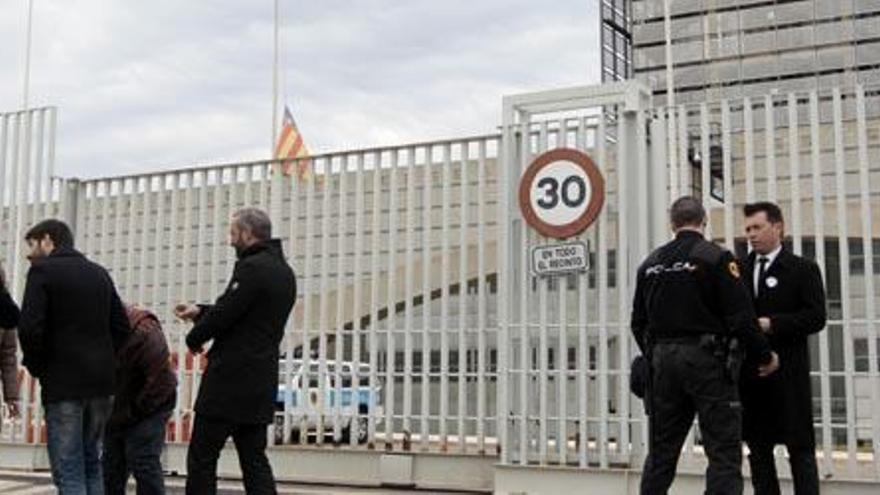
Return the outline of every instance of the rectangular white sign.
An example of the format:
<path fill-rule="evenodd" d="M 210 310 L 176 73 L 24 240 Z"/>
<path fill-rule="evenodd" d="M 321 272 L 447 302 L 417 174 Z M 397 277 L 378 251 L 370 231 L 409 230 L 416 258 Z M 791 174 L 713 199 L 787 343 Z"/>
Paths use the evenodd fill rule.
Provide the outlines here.
<path fill-rule="evenodd" d="M 587 245 L 581 242 L 532 247 L 531 262 L 532 273 L 537 276 L 547 276 L 586 271 L 589 266 Z"/>

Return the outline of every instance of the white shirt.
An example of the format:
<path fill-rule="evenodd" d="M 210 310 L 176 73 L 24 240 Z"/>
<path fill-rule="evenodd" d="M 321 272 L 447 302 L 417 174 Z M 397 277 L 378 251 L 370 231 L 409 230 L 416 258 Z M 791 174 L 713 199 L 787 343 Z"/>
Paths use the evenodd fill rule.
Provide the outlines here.
<path fill-rule="evenodd" d="M 753 272 L 753 287 L 756 295 L 760 293 L 758 285 L 759 281 L 758 279 L 760 268 L 760 258 L 764 256 L 768 260 L 765 265 L 764 269 L 766 274 L 772 264 L 781 251 L 782 249 L 782 244 L 768 254 L 763 255 L 759 253 L 755 253 L 756 255 Z"/>

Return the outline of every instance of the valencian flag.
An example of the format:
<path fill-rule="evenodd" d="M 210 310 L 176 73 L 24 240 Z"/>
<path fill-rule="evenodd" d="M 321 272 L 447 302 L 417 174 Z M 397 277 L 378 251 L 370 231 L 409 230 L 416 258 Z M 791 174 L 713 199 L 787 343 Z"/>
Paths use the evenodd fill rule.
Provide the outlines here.
<path fill-rule="evenodd" d="M 295 172 L 300 181 L 306 181 L 310 179 L 312 175 L 312 161 L 307 159 L 310 155 L 294 120 L 289 108 L 285 105 L 284 113 L 281 132 L 276 147 L 275 154 L 275 158 L 280 159 L 286 159 L 280 166 L 283 174 L 290 176 Z"/>

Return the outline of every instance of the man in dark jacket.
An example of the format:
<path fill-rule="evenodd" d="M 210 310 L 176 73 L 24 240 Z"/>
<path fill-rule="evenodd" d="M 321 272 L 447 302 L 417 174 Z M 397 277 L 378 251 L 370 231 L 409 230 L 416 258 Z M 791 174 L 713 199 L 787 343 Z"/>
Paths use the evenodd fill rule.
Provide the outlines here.
<path fill-rule="evenodd" d="M 674 201 L 670 211 L 670 219 L 676 238 L 654 251 L 638 269 L 631 324 L 632 331 L 640 348 L 650 359 L 651 378 L 645 406 L 650 410 L 649 451 L 643 470 L 640 493 L 644 495 L 666 494 L 672 482 L 683 443 L 697 415 L 709 463 L 706 473 L 706 493 L 720 495 L 742 493 L 742 474 L 741 418 L 735 372 L 727 365 L 737 359 L 730 355 L 730 339 L 735 338 L 756 360 L 755 373 L 764 376 L 773 373 L 779 366 L 778 358 L 756 327 L 753 311 L 740 279 L 741 275 L 733 254 L 704 239 L 706 212 L 699 200 L 686 196 Z"/>
<path fill-rule="evenodd" d="M 161 456 L 164 443 L 166 424 L 175 404 L 177 380 L 171 366 L 169 348 L 157 317 L 147 310 L 128 304 L 126 310 L 132 333 L 118 353 L 117 386 L 112 415 L 108 424 L 105 437 L 103 461 L 106 495 L 125 495 L 127 479 L 133 474 L 136 481 L 138 495 L 161 495 L 165 493 Z"/>
<path fill-rule="evenodd" d="M 0 379 L 3 385 L 3 400 L 6 405 L 10 417 L 17 417 L 19 413 L 19 395 L 20 389 L 18 381 L 17 334 L 16 330 L 20 317 L 20 311 L 7 289 L 5 281 L 5 273 L 0 266 L 0 331 L 2 335 L 0 339 Z"/>
<path fill-rule="evenodd" d="M 109 275 L 104 268 L 90 261 L 73 248 L 73 236 L 68 226 L 60 221 L 49 218 L 30 228 L 25 237 L 30 251 L 28 257 L 32 265 L 28 272 L 19 327 L 19 336 L 23 354 L 22 364 L 41 382 L 48 438 L 47 445 L 54 483 L 61 494 L 103 493 L 100 453 L 105 424 L 111 412 L 114 389 L 115 361 L 114 353 L 128 337 L 130 330 L 124 309 Z"/>
<path fill-rule="evenodd" d="M 179 318 L 196 322 L 186 339 L 187 346 L 195 353 L 200 353 L 205 343 L 213 339 L 195 407 L 196 415 L 187 460 L 187 494 L 210 495 L 216 493 L 216 467 L 219 454 L 228 437 L 233 437 L 239 457 L 246 493 L 255 495 L 276 493 L 271 468 L 265 455 L 267 439 L 267 425 L 273 421 L 275 396 L 277 391 L 279 350 L 286 322 L 297 296 L 294 273 L 284 258 L 280 241 L 271 237 L 271 223 L 265 212 L 254 208 L 245 208 L 233 215 L 230 224 L 230 244 L 235 248 L 238 259 L 226 290 L 211 307 L 179 303 L 174 311 Z"/>
<path fill-rule="evenodd" d="M 749 447 L 753 487 L 757 495 L 778 494 L 779 488 L 773 453 L 776 444 L 785 444 L 788 451 L 795 490 L 797 495 L 819 494 L 815 447 L 810 379 L 810 360 L 808 350 L 808 336 L 823 330 L 826 320 L 825 295 L 820 270 L 816 263 L 795 255 L 782 246 L 784 222 L 780 208 L 773 203 L 763 202 L 744 206 L 746 235 L 753 250 L 745 264 L 747 285 L 754 302 L 759 325 L 782 362 L 779 372 L 769 378 L 759 379 L 750 373 L 745 373 L 741 382 L 744 417 L 744 437 Z"/>

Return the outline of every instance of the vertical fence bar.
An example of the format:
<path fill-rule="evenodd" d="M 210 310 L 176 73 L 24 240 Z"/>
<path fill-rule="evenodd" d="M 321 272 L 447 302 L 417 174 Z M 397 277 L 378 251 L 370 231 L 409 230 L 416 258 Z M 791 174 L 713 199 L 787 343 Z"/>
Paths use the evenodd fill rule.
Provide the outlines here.
<path fill-rule="evenodd" d="M 186 378 L 187 356 L 187 349 L 184 342 L 182 326 L 175 320 L 172 311 L 175 294 L 175 279 L 177 260 L 176 250 L 179 225 L 179 200 L 180 174 L 171 173 L 170 209 L 167 266 L 165 273 L 166 284 L 165 309 L 164 313 L 167 321 L 172 323 L 177 338 L 176 343 L 176 353 L 178 361 L 177 373 L 178 383 L 184 383 Z M 183 429 L 183 418 L 178 404 L 175 419 L 175 438 L 179 439 L 189 433 Z"/>
<path fill-rule="evenodd" d="M 678 108 L 677 130 L 678 134 L 678 160 L 680 193 L 683 195 L 689 195 L 693 194 L 692 179 L 691 169 L 688 157 L 688 140 L 687 129 L 688 113 L 685 105 L 680 105 Z M 647 170 L 643 168 L 640 170 Z"/>
<path fill-rule="evenodd" d="M 41 213 L 45 212 L 43 205 L 43 195 L 45 188 L 43 187 L 44 143 L 45 115 L 45 109 L 31 112 L 31 115 L 36 115 L 35 129 L 36 133 L 34 146 L 33 177 L 32 194 L 30 193 L 31 187 L 28 187 L 30 202 L 30 211 L 28 224 L 32 224 L 41 219 Z M 30 146 L 24 151 L 28 154 L 29 160 L 32 152 Z M 31 121 L 32 126 L 35 124 Z"/>
<path fill-rule="evenodd" d="M 711 190 L 712 186 L 711 177 L 711 172 L 712 162 L 710 142 L 711 137 L 710 130 L 710 117 L 708 104 L 704 102 L 700 106 L 700 119 L 701 169 L 701 201 L 708 215 L 712 209 L 712 201 Z M 707 237 L 712 240 L 711 226 L 711 222 L 707 222 Z M 654 205 L 655 208 L 660 205 Z"/>
<path fill-rule="evenodd" d="M 14 218 L 13 239 L 11 243 L 9 257 L 12 280 L 12 287 L 10 292 L 14 294 L 21 294 L 21 263 L 17 257 L 21 251 L 22 242 L 21 238 L 24 231 L 24 220 L 23 216 L 26 199 L 23 191 L 24 187 L 22 177 L 25 173 L 21 149 L 21 138 L 23 122 L 26 117 L 21 113 L 16 113 L 13 127 L 13 143 L 10 151 L 13 175 L 11 181 L 13 199 L 12 201 L 13 209 L 11 218 Z"/>
<path fill-rule="evenodd" d="M 801 198 L 801 186 L 799 129 L 798 120 L 798 103 L 796 95 L 793 93 L 788 94 L 788 108 L 789 158 L 791 197 L 791 208 L 793 249 L 796 254 L 801 255 L 803 251 L 802 246 L 802 239 L 803 223 L 801 209 L 796 206 L 800 204 Z"/>
<path fill-rule="evenodd" d="M 346 303 L 345 292 L 346 271 L 345 262 L 347 258 L 346 253 L 347 228 L 348 224 L 347 199 L 348 193 L 346 185 L 348 156 L 344 155 L 340 157 L 341 163 L 338 173 L 339 184 L 337 216 L 338 220 L 337 231 L 336 300 L 336 321 L 334 343 L 334 353 L 335 371 L 334 376 L 333 429 L 334 441 L 339 442 L 341 433 L 341 410 L 343 403 L 342 378 L 343 356 L 343 347 L 345 319 L 344 312 Z M 352 406 L 356 407 L 357 403 L 358 391 L 350 388 Z M 325 186 L 330 181 L 328 172 Z M 349 384 L 352 378 L 348 376 Z M 350 421 L 354 421 L 354 417 Z"/>
<path fill-rule="evenodd" d="M 451 177 L 451 145 L 447 143 L 443 145 L 442 184 L 442 228 L 441 309 L 441 324 L 439 329 L 441 333 L 440 380 L 440 421 L 439 430 L 441 450 L 445 452 L 448 447 L 448 434 L 447 423 L 449 411 L 449 333 L 445 326 L 445 322 L 449 321 L 449 300 L 451 296 L 450 285 L 450 213 L 451 207 L 450 203 Z"/>
<path fill-rule="evenodd" d="M 459 249 L 458 330 L 458 339 L 457 346 L 458 350 L 457 403 L 457 432 L 460 452 L 465 452 L 466 446 L 465 418 L 466 414 L 466 388 L 467 378 L 466 374 L 468 365 L 467 354 L 468 345 L 466 336 L 467 314 L 467 278 L 468 244 L 467 238 L 468 226 L 468 177 L 469 143 L 465 141 L 459 144 L 461 148 L 459 214 Z"/>
<path fill-rule="evenodd" d="M 414 333 L 413 319 L 415 291 L 415 269 L 414 246 L 416 242 L 415 225 L 416 208 L 415 203 L 416 171 L 416 150 L 413 146 L 407 151 L 406 182 L 406 240 L 405 263 L 405 312 L 404 335 L 403 418 L 403 430 L 404 438 L 408 439 L 412 433 L 413 373 L 413 337 Z M 411 448 L 408 441 L 404 445 L 405 450 Z"/>
<path fill-rule="evenodd" d="M 510 465 L 515 444 L 509 433 L 510 425 L 516 423 L 511 391 L 513 378 L 511 370 L 515 368 L 513 364 L 511 323 L 513 319 L 512 303 L 513 295 L 510 273 L 513 257 L 507 245 L 512 238 L 512 228 L 511 195 L 509 189 L 514 172 L 510 169 L 515 162 L 517 141 L 514 126 L 515 112 L 505 104 L 503 116 L 502 138 L 498 144 L 498 156 L 497 161 L 499 172 L 498 184 L 499 196 L 498 219 L 500 236 L 496 246 L 497 272 L 497 320 L 498 324 L 497 345 L 498 360 L 496 370 L 497 382 L 496 405 L 497 442 L 501 465 Z"/>
<path fill-rule="evenodd" d="M 730 105 L 727 99 L 721 101 L 722 125 L 722 161 L 723 191 L 722 195 L 724 199 L 723 215 L 724 219 L 724 237 L 726 248 L 733 251 L 734 245 L 734 215 L 733 208 L 734 198 L 732 157 L 731 142 Z"/>
<path fill-rule="evenodd" d="M 767 194 L 768 200 L 775 203 L 778 200 L 777 173 L 775 143 L 775 113 L 773 96 L 769 94 L 765 96 L 765 126 L 764 126 L 766 171 L 768 183 L 767 184 Z"/>
<path fill-rule="evenodd" d="M 844 355 L 847 443 L 847 463 L 850 473 L 856 473 L 856 454 L 857 426 L 855 406 L 854 360 L 853 338 L 850 325 L 852 321 L 852 313 L 850 295 L 850 263 L 846 192 L 845 187 L 845 157 L 842 100 L 839 87 L 833 90 L 833 102 L 835 166 L 835 183 L 837 210 L 837 229 L 840 278 L 841 282 L 842 328 Z"/>
<path fill-rule="evenodd" d="M 316 407 L 317 411 L 316 443 L 320 445 L 324 443 L 325 422 L 328 394 L 328 386 L 327 382 L 329 378 L 327 358 L 328 350 L 328 343 L 329 297 L 329 244 L 330 232 L 329 219 L 332 213 L 330 209 L 330 190 L 332 185 L 327 180 L 332 163 L 332 157 L 324 158 L 325 168 L 324 180 L 321 185 L 321 251 L 319 307 L 318 342 L 318 399 Z M 317 178 L 313 178 L 316 183 Z"/>
<path fill-rule="evenodd" d="M 544 277 L 538 280 L 539 300 L 539 332 L 538 359 L 539 366 L 538 383 L 538 394 L 539 398 L 538 409 L 539 413 L 538 424 L 538 461 L 541 466 L 548 464 L 549 422 L 549 343 L 548 315 L 549 297 L 549 278 Z M 548 148 L 548 124 L 545 120 L 540 123 L 537 148 L 536 153 L 540 155 Z M 547 244 L 547 239 L 542 237 L 537 240 L 538 244 Z"/>
<path fill-rule="evenodd" d="M 599 467 L 606 470 L 609 465 L 608 451 L 609 435 L 609 370 L 610 366 L 608 329 L 609 323 L 609 299 L 608 288 L 609 282 L 608 263 L 608 250 L 609 246 L 608 233 L 610 229 L 607 208 L 603 208 L 599 216 L 598 240 L 597 244 L 598 254 L 598 316 L 599 332 L 598 353 L 599 385 L 599 437 L 597 441 L 599 453 Z M 598 161 L 601 171 L 606 174 L 610 172 L 610 168 L 606 166 L 608 154 L 607 146 L 608 141 L 605 110 L 600 113 L 597 137 Z M 619 189 L 616 193 L 620 198 L 621 193 Z"/>
<path fill-rule="evenodd" d="M 102 265 L 107 266 L 111 261 L 108 256 L 109 232 L 109 208 L 111 199 L 112 181 L 106 180 L 101 182 L 103 189 L 103 194 L 100 198 L 101 212 L 100 233 L 101 233 L 99 245 L 99 260 Z"/>
<path fill-rule="evenodd" d="M 589 270 L 595 270 L 595 266 L 589 266 L 587 270 L 580 272 L 577 276 L 577 351 L 577 373 L 578 419 L 576 423 L 576 445 L 578 460 L 578 466 L 582 469 L 587 467 L 589 459 L 588 454 L 588 427 L 589 423 L 588 410 L 589 393 L 588 386 L 589 352 L 589 335 L 590 327 L 588 319 L 588 299 L 593 297 L 589 289 Z M 576 136 L 576 150 L 586 150 L 586 116 L 577 119 Z M 587 256 L 589 257 L 590 246 L 588 245 Z M 598 149 L 598 141 L 593 146 Z M 597 244 L 594 249 L 602 249 Z"/>
<path fill-rule="evenodd" d="M 420 435 L 421 449 L 425 452 L 429 447 L 429 421 L 431 416 L 430 385 L 432 381 L 431 356 L 432 329 L 431 325 L 432 307 L 432 290 L 431 263 L 433 222 L 432 213 L 432 197 L 433 193 L 432 176 L 434 167 L 433 160 L 433 146 L 428 145 L 425 150 L 425 162 L 423 166 L 422 221 L 422 251 L 421 255 L 422 271 L 422 350 L 421 373 Z"/>
<path fill-rule="evenodd" d="M 160 288 L 162 282 L 167 281 L 170 270 L 162 270 L 162 255 L 163 249 L 166 245 L 166 239 L 164 223 L 165 213 L 165 193 L 167 182 L 167 176 L 163 174 L 158 176 L 157 186 L 156 201 L 155 239 L 154 244 L 155 248 L 153 264 L 153 276 L 151 296 L 150 300 L 154 311 L 170 327 L 171 323 L 166 314 L 158 311 L 158 306 L 160 302 Z M 173 414 L 174 420 L 173 439 L 178 442 L 182 441 L 179 429 L 181 401 L 178 401 Z M 177 364 L 178 368 L 183 365 L 178 359 Z"/>
<path fill-rule="evenodd" d="M 379 314 L 381 302 L 379 291 L 380 261 L 380 238 L 382 197 L 381 182 L 382 167 L 381 166 L 382 156 L 380 152 L 375 152 L 373 163 L 373 179 L 372 184 L 373 204 L 371 250 L 371 311 L 369 337 L 370 384 L 378 383 L 377 363 L 378 327 Z M 379 418 L 377 410 L 371 410 L 368 423 L 369 433 L 368 437 L 371 444 L 375 441 L 376 423 Z"/>
<path fill-rule="evenodd" d="M 568 461 L 567 424 L 568 420 L 567 403 L 568 371 L 568 314 L 567 301 L 569 289 L 568 284 L 568 275 L 556 277 L 556 284 L 558 298 L 557 315 L 556 319 L 558 327 L 557 348 L 555 359 L 555 367 L 557 384 L 557 429 L 556 434 L 557 462 L 562 465 L 566 465 Z M 557 143 L 557 147 L 568 147 L 568 122 L 563 118 L 557 125 L 559 126 Z"/>
<path fill-rule="evenodd" d="M 140 225 L 141 232 L 139 242 L 138 241 L 140 254 L 139 258 L 138 291 L 137 301 L 139 305 L 146 305 L 146 284 L 148 269 L 148 251 L 150 231 L 148 221 L 149 218 L 153 218 L 151 202 L 153 177 L 148 176 L 143 179 L 143 188 L 141 208 L 142 213 Z"/>
<path fill-rule="evenodd" d="M 315 216 L 315 177 L 310 175 L 306 187 L 306 222 L 304 246 L 305 250 L 305 271 L 303 284 L 304 323 L 302 329 L 302 357 L 300 379 L 298 394 L 298 403 L 302 403 L 305 414 L 300 415 L 300 423 L 298 429 L 300 443 L 304 445 L 308 442 L 308 417 L 316 413 L 310 409 L 315 406 L 310 403 L 311 385 L 311 338 L 314 308 L 317 297 L 314 278 L 314 252 L 315 236 L 314 232 Z"/>
<path fill-rule="evenodd" d="M 754 202 L 756 194 L 755 177 L 754 140 L 753 110 L 751 101 L 749 97 L 745 97 L 743 101 L 744 146 L 745 160 L 745 173 L 746 201 L 750 203 Z"/>
<path fill-rule="evenodd" d="M 485 429 L 487 392 L 486 381 L 487 325 L 486 320 L 487 310 L 486 306 L 488 285 L 486 278 L 486 198 L 484 192 L 486 188 L 486 139 L 481 139 L 478 146 L 477 177 L 477 281 L 476 285 L 477 303 L 477 408 L 476 430 L 478 454 L 484 455 L 486 447 L 486 427 Z M 496 351 L 500 350 L 501 345 L 507 345 L 499 340 L 496 344 Z M 495 265 L 500 268 L 495 272 L 502 270 L 501 265 Z M 496 240 L 499 244 L 504 241 Z"/>
<path fill-rule="evenodd" d="M 818 96 L 816 91 L 811 91 L 810 96 L 810 122 L 811 144 L 812 182 L 812 198 L 816 259 L 825 280 L 826 265 L 824 240 L 824 220 L 821 163 L 820 118 Z M 833 473 L 832 453 L 833 449 L 831 424 L 830 371 L 830 355 L 828 330 L 819 333 L 821 398 L 824 462 L 826 473 Z"/>
<path fill-rule="evenodd" d="M 618 145 L 617 162 L 618 184 L 618 236 L 616 266 L 618 301 L 617 328 L 619 348 L 618 358 L 617 383 L 619 405 L 618 410 L 618 424 L 619 430 L 617 450 L 618 458 L 622 461 L 626 456 L 629 447 L 629 392 L 625 377 L 624 367 L 628 365 L 630 333 L 629 324 L 629 316 L 630 296 L 628 288 L 629 259 L 627 255 L 630 242 L 628 228 L 624 220 L 631 217 L 629 213 L 630 205 L 629 189 L 630 179 L 627 172 L 628 165 L 626 161 L 629 157 L 631 144 L 628 134 L 619 121 L 617 131 Z M 670 155 L 675 154 L 675 148 L 671 148 Z"/>
<path fill-rule="evenodd" d="M 253 205 L 253 175 L 254 171 L 253 164 L 248 164 L 244 166 L 245 173 L 244 178 L 244 191 L 243 195 L 244 207 L 248 207 Z"/>
<path fill-rule="evenodd" d="M 126 179 L 115 180 L 117 186 L 113 209 L 113 250 L 111 272 L 114 281 L 118 287 L 120 282 L 121 272 L 121 265 L 120 261 L 121 253 L 121 242 L 122 220 L 123 205 L 125 197 L 125 193 Z M 126 285 L 126 294 L 129 288 Z"/>
<path fill-rule="evenodd" d="M 51 107 L 49 110 L 49 136 L 47 152 L 47 178 L 50 182 L 49 198 L 51 198 L 51 180 L 53 179 L 55 171 L 55 149 L 57 122 L 57 108 Z M 49 211 L 50 203 L 49 199 L 46 200 L 43 216 L 47 217 L 51 216 Z M 61 182 L 61 190 L 64 191 L 63 182 Z M 60 205 L 65 205 L 65 202 L 61 202 Z"/>
<path fill-rule="evenodd" d="M 389 181 L 390 187 L 388 263 L 387 270 L 387 294 L 386 305 L 387 309 L 386 326 L 386 369 L 387 375 L 385 421 L 386 448 L 393 447 L 394 438 L 395 382 L 397 377 L 396 370 L 396 349 L 395 336 L 398 331 L 396 314 L 397 288 L 396 272 L 397 268 L 397 259 L 399 218 L 398 191 L 397 178 L 399 163 L 399 150 L 394 148 L 391 152 L 390 175 Z"/>
<path fill-rule="evenodd" d="M 362 255 L 364 242 L 363 223 L 363 212 L 365 208 L 363 175 L 364 163 L 364 157 L 363 153 L 358 153 L 356 159 L 355 182 L 356 186 L 354 216 L 355 214 L 355 227 L 353 273 L 353 316 L 352 320 L 353 362 L 352 366 L 353 374 L 352 383 L 353 391 L 360 396 L 361 378 L 361 354 L 362 320 L 361 316 L 363 312 L 361 300 L 363 293 L 362 287 L 363 281 Z M 351 428 L 350 440 L 353 446 L 361 437 L 362 424 L 360 420 L 362 412 L 358 406 Z M 367 405 L 368 411 L 375 409 L 376 398 L 374 392 L 376 384 L 370 382 L 368 388 L 369 392 Z"/>
<path fill-rule="evenodd" d="M 519 252 L 520 273 L 519 286 L 519 421 L 519 463 L 523 465 L 529 465 L 529 430 L 531 426 L 529 416 L 529 383 L 532 378 L 531 374 L 532 368 L 530 352 L 531 342 L 531 334 L 529 310 L 529 294 L 532 277 L 529 273 L 529 260 L 524 249 Z M 527 117 L 524 113 L 521 117 L 519 131 L 521 140 L 518 159 L 518 169 L 514 170 L 515 176 L 520 176 L 531 158 L 531 128 Z M 520 235 L 526 245 L 534 241 L 534 233 L 520 222 L 519 229 Z"/>
<path fill-rule="evenodd" d="M 224 169 L 218 167 L 215 171 L 215 179 L 213 187 L 213 207 L 211 223 L 212 227 L 211 233 L 210 274 L 208 281 L 209 292 L 206 297 L 213 298 L 215 293 L 221 291 L 221 277 L 219 273 L 221 252 L 220 248 L 224 243 L 225 236 L 222 212 L 227 212 L 230 208 L 225 204 L 226 194 L 224 183 Z M 194 389 L 200 386 L 201 373 L 205 363 L 204 357 L 200 355 L 198 359 L 198 365 L 194 370 L 194 378 L 193 385 Z"/>
<path fill-rule="evenodd" d="M 282 223 L 284 219 L 284 199 L 285 191 L 289 198 L 287 226 L 287 252 L 297 280 L 297 293 L 294 310 L 288 320 L 283 343 L 284 347 L 283 364 L 279 361 L 279 377 L 280 387 L 279 391 L 285 399 L 280 424 L 276 421 L 275 442 L 282 444 L 289 443 L 292 429 L 292 399 L 296 393 L 293 388 L 295 343 L 296 327 L 296 308 L 302 304 L 302 292 L 301 279 L 302 273 L 298 271 L 297 254 L 297 240 L 296 229 L 299 223 L 297 217 L 297 205 L 298 199 L 295 191 L 296 181 L 290 180 L 290 176 L 285 173 L 285 164 L 280 162 L 274 162 L 271 166 L 272 173 L 280 176 L 272 178 L 278 182 L 272 189 L 272 195 L 277 193 L 279 197 L 272 196 L 272 202 L 277 205 L 277 220 Z M 302 393 L 297 393 L 298 404 L 302 403 L 303 397 Z M 276 431 L 280 425 L 281 431 Z"/>
<path fill-rule="evenodd" d="M 141 206 L 139 203 L 139 192 L 140 178 L 133 178 L 131 181 L 131 189 L 129 196 L 128 222 L 127 226 L 125 267 L 126 271 L 126 297 L 131 302 L 136 302 L 137 298 L 134 289 L 136 265 L 134 263 L 135 259 L 134 255 L 136 234 L 135 233 L 138 224 L 135 219 Z"/>

